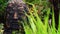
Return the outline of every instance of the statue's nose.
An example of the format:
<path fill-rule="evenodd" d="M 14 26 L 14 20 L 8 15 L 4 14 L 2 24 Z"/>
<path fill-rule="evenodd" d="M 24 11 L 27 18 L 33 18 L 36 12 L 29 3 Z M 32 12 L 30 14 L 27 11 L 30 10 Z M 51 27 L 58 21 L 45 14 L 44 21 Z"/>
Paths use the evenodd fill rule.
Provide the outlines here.
<path fill-rule="evenodd" d="M 18 17 L 17 12 L 15 12 L 13 17 L 14 19 L 18 19 Z"/>

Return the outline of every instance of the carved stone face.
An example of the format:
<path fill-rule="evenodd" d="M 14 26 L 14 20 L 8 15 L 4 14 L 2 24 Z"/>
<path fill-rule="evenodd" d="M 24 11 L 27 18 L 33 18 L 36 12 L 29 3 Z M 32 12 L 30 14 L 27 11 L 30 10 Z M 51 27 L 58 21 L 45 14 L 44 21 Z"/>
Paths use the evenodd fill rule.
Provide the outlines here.
<path fill-rule="evenodd" d="M 8 3 L 6 10 L 7 16 L 6 14 L 7 21 L 6 19 L 7 23 L 5 24 L 9 24 L 5 26 L 8 27 L 15 28 L 15 24 L 17 29 L 18 27 L 19 29 L 18 25 L 18 20 L 22 20 L 22 18 L 25 19 L 26 15 L 25 17 L 24 11 L 24 7 L 22 3 L 18 4 L 14 3 Z M 14 24 L 13 25 L 13 23 L 14 23 Z M 17 24 L 17 25 L 16 26 L 16 24 Z"/>
<path fill-rule="evenodd" d="M 5 25 L 6 29 L 11 29 L 9 28 L 14 29 L 18 30 L 17 29 L 23 29 L 23 26 L 22 28 L 20 26 L 19 28 L 19 24 L 18 21 L 22 20 L 22 18 L 26 20 L 26 18 L 24 17 L 26 17 L 24 13 L 24 11 L 26 8 L 22 2 L 19 2 L 23 0 L 18 1 L 20 0 L 11 0 L 8 4 L 6 8 L 6 14 L 5 18 L 6 16 L 6 21 Z M 20 30 L 22 31 L 24 30 Z M 11 1 L 12 1 L 12 2 L 11 3 Z M 21 24 L 21 26 L 22 26 L 22 25 Z M 4 32 L 4 34 L 5 34 L 5 33 Z"/>
<path fill-rule="evenodd" d="M 14 3 L 9 3 L 7 7 L 7 13 L 8 11 L 7 19 L 15 19 L 22 18 L 23 15 L 24 17 L 24 5 L 22 3 L 18 4 Z"/>

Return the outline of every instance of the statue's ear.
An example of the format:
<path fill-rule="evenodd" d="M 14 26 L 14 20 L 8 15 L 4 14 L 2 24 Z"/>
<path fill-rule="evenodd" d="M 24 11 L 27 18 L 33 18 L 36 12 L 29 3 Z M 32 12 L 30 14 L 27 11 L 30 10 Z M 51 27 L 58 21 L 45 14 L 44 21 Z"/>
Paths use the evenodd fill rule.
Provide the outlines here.
<path fill-rule="evenodd" d="M 25 3 L 24 6 L 24 10 L 27 14 L 29 12 L 28 9 L 28 7 Z"/>

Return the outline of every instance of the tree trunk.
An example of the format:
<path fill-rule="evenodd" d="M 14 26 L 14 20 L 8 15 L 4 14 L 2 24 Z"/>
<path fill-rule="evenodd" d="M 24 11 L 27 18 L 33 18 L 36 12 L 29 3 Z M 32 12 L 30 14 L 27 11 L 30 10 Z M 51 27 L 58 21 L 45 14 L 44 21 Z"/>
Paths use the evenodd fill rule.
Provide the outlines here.
<path fill-rule="evenodd" d="M 58 25 L 59 19 L 59 11 L 58 4 L 58 0 L 48 0 L 53 4 L 54 10 L 55 22 L 56 29 L 58 29 Z"/>

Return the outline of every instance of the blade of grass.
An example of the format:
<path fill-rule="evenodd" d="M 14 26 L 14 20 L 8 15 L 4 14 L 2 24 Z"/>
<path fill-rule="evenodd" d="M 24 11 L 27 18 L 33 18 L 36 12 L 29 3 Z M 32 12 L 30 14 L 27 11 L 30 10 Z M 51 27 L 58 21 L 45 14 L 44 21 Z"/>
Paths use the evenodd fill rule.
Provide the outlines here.
<path fill-rule="evenodd" d="M 55 23 L 54 15 L 54 11 L 52 7 L 52 28 L 51 26 L 52 30 L 52 34 L 56 34 Z"/>
<path fill-rule="evenodd" d="M 58 29 L 57 34 L 60 34 L 60 11 L 59 13 L 59 20 Z"/>

